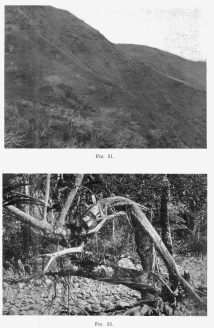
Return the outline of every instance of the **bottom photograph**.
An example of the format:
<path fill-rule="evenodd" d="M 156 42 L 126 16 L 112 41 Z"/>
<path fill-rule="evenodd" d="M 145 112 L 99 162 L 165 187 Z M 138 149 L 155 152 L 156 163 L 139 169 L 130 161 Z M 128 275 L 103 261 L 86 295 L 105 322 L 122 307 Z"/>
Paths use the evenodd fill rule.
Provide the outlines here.
<path fill-rule="evenodd" d="M 207 316 L 207 174 L 76 174 L 47 174 L 3 174 L 3 234 L 2 243 L 3 273 L 2 277 L 3 315 L 119 316 Z"/>

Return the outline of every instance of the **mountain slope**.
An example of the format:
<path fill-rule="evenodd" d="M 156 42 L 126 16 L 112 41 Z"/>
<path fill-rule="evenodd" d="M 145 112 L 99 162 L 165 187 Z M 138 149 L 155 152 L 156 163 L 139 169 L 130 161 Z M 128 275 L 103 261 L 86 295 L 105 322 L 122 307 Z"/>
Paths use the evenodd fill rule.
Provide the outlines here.
<path fill-rule="evenodd" d="M 100 148 L 106 147 L 133 148 L 175 148 L 179 147 L 202 148 L 206 146 L 206 68 L 204 63 L 195 63 L 149 47 L 133 45 L 117 45 L 110 42 L 96 30 L 68 12 L 48 6 L 6 6 L 5 14 L 5 129 L 23 140 L 23 147 L 44 148 L 48 147 L 67 148 L 79 147 Z"/>

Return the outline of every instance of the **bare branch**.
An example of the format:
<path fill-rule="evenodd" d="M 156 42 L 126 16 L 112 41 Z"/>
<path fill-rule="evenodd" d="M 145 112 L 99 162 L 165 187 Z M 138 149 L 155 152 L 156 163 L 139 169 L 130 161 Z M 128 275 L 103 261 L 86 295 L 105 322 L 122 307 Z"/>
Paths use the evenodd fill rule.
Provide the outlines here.
<path fill-rule="evenodd" d="M 22 222 L 29 225 L 31 227 L 39 230 L 45 233 L 52 234 L 54 234 L 62 236 L 64 238 L 66 234 L 66 232 L 62 229 L 60 229 L 54 230 L 53 226 L 47 222 L 38 220 L 33 217 L 30 215 L 24 212 L 12 205 L 10 205 L 6 207 L 7 210 L 14 215 Z"/>
<path fill-rule="evenodd" d="M 107 220 L 111 220 L 116 218 L 119 217 L 123 216 L 127 216 L 125 212 L 118 212 L 118 213 L 111 215 L 107 216 L 103 216 L 103 220 L 93 229 L 92 229 L 86 234 L 89 235 L 95 233 L 97 233 L 105 223 Z"/>
<path fill-rule="evenodd" d="M 84 246 L 84 242 L 82 242 L 82 244 L 78 247 L 73 248 L 65 249 L 61 251 L 56 252 L 51 254 L 46 254 L 46 256 L 50 256 L 50 259 L 45 268 L 43 272 L 46 273 L 48 270 L 52 262 L 57 258 L 64 255 L 68 254 L 77 253 L 81 253 L 83 250 Z"/>

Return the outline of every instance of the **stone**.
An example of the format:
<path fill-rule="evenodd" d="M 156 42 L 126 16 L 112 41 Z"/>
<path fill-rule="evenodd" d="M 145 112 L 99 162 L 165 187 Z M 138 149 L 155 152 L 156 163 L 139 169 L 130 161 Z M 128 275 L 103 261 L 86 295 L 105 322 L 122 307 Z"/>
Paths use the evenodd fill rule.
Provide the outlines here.
<path fill-rule="evenodd" d="M 133 314 L 133 316 L 141 316 L 142 315 L 140 311 L 134 311 Z"/>
<path fill-rule="evenodd" d="M 101 310 L 99 305 L 92 305 L 91 309 L 92 307 L 92 311 L 96 312 L 100 312 L 100 310 Z"/>
<path fill-rule="evenodd" d="M 88 304 L 88 302 L 84 300 L 78 300 L 78 304 L 81 306 L 84 306 Z"/>
<path fill-rule="evenodd" d="M 6 312 L 8 312 L 9 308 L 10 307 L 3 306 L 3 313 Z"/>
<path fill-rule="evenodd" d="M 80 284 L 78 283 L 74 283 L 74 288 L 76 288 L 74 289 L 79 288 Z"/>
<path fill-rule="evenodd" d="M 53 283 L 52 280 L 47 278 L 45 281 L 46 284 L 48 288 L 52 286 Z"/>
<path fill-rule="evenodd" d="M 91 312 L 92 310 L 91 306 L 90 305 L 86 305 L 85 308 L 85 310 Z"/>
<path fill-rule="evenodd" d="M 119 300 L 121 301 L 118 301 L 116 305 L 119 307 L 123 307 L 122 308 L 126 307 L 130 305 L 128 302 L 126 302 Z"/>
<path fill-rule="evenodd" d="M 18 309 L 16 307 L 12 307 L 9 311 L 9 315 L 19 315 Z"/>
<path fill-rule="evenodd" d="M 83 278 L 82 281 L 88 284 L 88 282 L 91 281 L 87 278 Z"/>
<path fill-rule="evenodd" d="M 42 285 L 42 280 L 41 279 L 37 279 L 34 283 L 34 284 L 37 288 L 38 285 L 38 287 Z"/>
<path fill-rule="evenodd" d="M 115 300 L 120 300 L 120 297 L 117 295 L 114 296 Z"/>
<path fill-rule="evenodd" d="M 34 315 L 39 315 L 40 314 L 38 310 L 34 310 Z"/>
<path fill-rule="evenodd" d="M 9 288 L 9 284 L 5 282 L 3 282 L 3 287 L 5 290 L 8 286 Z"/>
<path fill-rule="evenodd" d="M 105 307 L 107 307 L 109 305 L 110 301 L 109 300 L 105 300 L 101 302 L 101 305 Z"/>
<path fill-rule="evenodd" d="M 20 289 L 23 289 L 25 285 L 24 283 L 19 283 L 18 285 Z"/>
<path fill-rule="evenodd" d="M 133 263 L 127 258 L 122 258 L 124 259 L 119 260 L 117 264 L 118 264 L 118 266 L 129 269 L 131 269 L 135 270 L 135 267 Z"/>
<path fill-rule="evenodd" d="M 7 293 L 7 300 L 10 301 L 10 302 L 14 300 L 14 293 L 12 288 L 10 287 L 9 286 Z"/>
<path fill-rule="evenodd" d="M 10 302 L 5 302 L 5 304 L 3 304 L 7 307 L 10 307 Z"/>
<path fill-rule="evenodd" d="M 136 295 L 136 299 L 139 300 L 141 300 L 141 296 L 140 293 Z"/>
<path fill-rule="evenodd" d="M 80 282 L 79 287 L 83 289 L 88 287 L 88 284 L 84 283 L 85 282 Z"/>
<path fill-rule="evenodd" d="M 34 301 L 31 297 L 28 301 L 30 303 L 34 303 Z"/>
<path fill-rule="evenodd" d="M 26 314 L 29 315 L 34 315 L 34 313 L 35 315 L 34 310 L 28 310 Z"/>
<path fill-rule="evenodd" d="M 21 308 L 26 311 L 33 309 L 32 308 L 32 306 L 31 305 L 27 305 Z"/>
<path fill-rule="evenodd" d="M 179 310 L 175 309 L 174 312 L 174 316 L 180 316 L 181 315 Z"/>
<path fill-rule="evenodd" d="M 141 316 L 142 314 L 143 316 L 147 314 L 152 308 L 149 306 L 145 304 L 145 306 L 144 304 L 140 311 L 141 312 Z"/>
<path fill-rule="evenodd" d="M 41 295 L 35 294 L 34 297 L 34 301 L 38 303 L 41 303 L 42 299 L 40 296 Z"/>
<path fill-rule="evenodd" d="M 104 312 L 101 312 L 97 315 L 100 316 L 104 316 L 108 315 L 108 314 Z"/>
<path fill-rule="evenodd" d="M 28 313 L 24 310 L 23 309 L 20 313 L 20 315 L 26 315 Z"/>
<path fill-rule="evenodd" d="M 165 304 L 164 309 L 166 315 L 168 316 L 172 316 L 173 314 L 173 309 L 167 304 Z"/>
<path fill-rule="evenodd" d="M 80 310 L 76 308 L 74 308 L 73 310 L 72 308 L 72 313 L 75 314 L 79 314 L 80 312 Z"/>
<path fill-rule="evenodd" d="M 39 313 L 42 309 L 43 308 L 41 304 L 37 304 L 33 306 L 33 309 L 39 311 Z"/>
<path fill-rule="evenodd" d="M 115 304 L 114 304 L 111 302 L 109 302 L 107 306 L 107 308 L 108 310 L 113 309 L 115 308 Z"/>
<path fill-rule="evenodd" d="M 135 269 L 139 271 L 142 271 L 143 269 L 141 264 L 136 264 Z"/>
<path fill-rule="evenodd" d="M 40 314 L 44 314 L 46 310 L 44 307 L 43 307 L 40 312 L 42 313 Z"/>

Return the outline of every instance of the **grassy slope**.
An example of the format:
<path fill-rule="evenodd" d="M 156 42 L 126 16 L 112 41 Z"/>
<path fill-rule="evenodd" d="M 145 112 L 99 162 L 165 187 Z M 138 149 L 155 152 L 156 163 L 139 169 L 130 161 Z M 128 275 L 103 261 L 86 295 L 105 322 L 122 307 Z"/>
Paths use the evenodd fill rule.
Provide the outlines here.
<path fill-rule="evenodd" d="M 21 116 L 19 107 L 23 107 L 23 102 L 28 102 L 24 109 L 28 112 L 29 102 L 33 108 L 41 107 L 45 109 L 47 117 L 54 111 L 59 124 L 69 116 L 72 123 L 73 115 L 83 121 L 79 129 L 83 129 L 87 124 L 87 133 L 73 144 L 69 140 L 74 137 L 69 131 L 65 141 L 66 146 L 94 147 L 92 130 L 108 141 L 95 146 L 132 147 L 206 147 L 206 115 L 205 68 L 203 63 L 195 63 L 161 51 L 147 47 L 131 45 L 116 45 L 111 43 L 97 31 L 68 12 L 47 6 L 6 6 L 6 36 L 5 40 L 6 48 L 5 62 L 6 66 L 6 77 L 5 99 L 9 115 L 6 115 L 6 130 L 12 129 L 16 132 L 16 127 L 11 122 L 13 115 Z M 41 147 L 43 143 L 34 142 L 34 135 L 33 147 Z M 32 123 L 38 127 L 38 116 Z M 87 144 L 87 139 L 91 139 L 91 143 Z"/>

